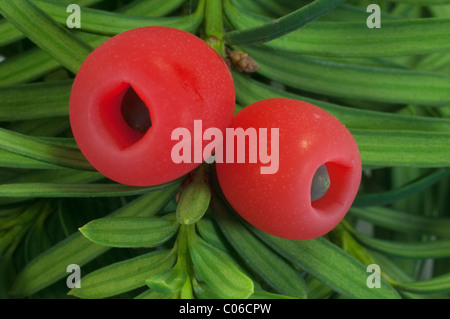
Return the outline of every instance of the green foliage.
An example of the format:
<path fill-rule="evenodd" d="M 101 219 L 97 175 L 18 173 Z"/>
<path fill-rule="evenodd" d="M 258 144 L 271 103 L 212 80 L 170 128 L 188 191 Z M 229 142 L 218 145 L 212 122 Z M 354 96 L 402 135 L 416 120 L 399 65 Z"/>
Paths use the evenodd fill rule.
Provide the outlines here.
<path fill-rule="evenodd" d="M 149 218 L 109 218 L 105 217 L 100 219 L 94 220 L 79 229 L 84 236 L 93 242 L 104 246 L 117 247 L 128 247 L 132 248 L 147 247 L 155 247 L 161 245 L 172 237 L 178 228 L 176 221 L 168 219 L 155 217 Z"/>
<path fill-rule="evenodd" d="M 381 29 L 366 28 L 368 1 L 210 0 L 154 0 L 118 1 L 90 0 L 76 1 L 81 7 L 82 28 L 70 30 L 66 25 L 68 0 L 0 0 L 0 65 L 0 298 L 165 298 L 421 298 L 450 296 L 450 175 L 450 0 L 396 0 L 381 2 Z M 230 50 L 240 50 L 248 54 L 260 68 L 250 75 L 232 70 L 236 91 L 236 111 L 249 104 L 265 98 L 285 97 L 307 101 L 331 113 L 349 128 L 359 147 L 364 167 L 362 183 L 357 197 L 345 220 L 328 235 L 309 241 L 290 241 L 263 233 L 239 218 L 223 199 L 215 177 L 213 165 L 202 165 L 200 170 L 173 182 L 153 187 L 132 187 L 108 181 L 88 163 L 78 148 L 70 130 L 68 106 L 74 75 L 91 51 L 112 36 L 133 28 L 152 25 L 170 26 L 193 33 L 202 38 L 225 58 Z M 82 267 L 81 288 L 66 288 L 67 268 L 71 263 Z M 379 264 L 381 271 L 381 288 L 367 288 L 369 264 Z"/>
<path fill-rule="evenodd" d="M 188 240 L 189 250 L 192 260 L 194 270 L 198 275 L 214 293 L 220 297 L 227 299 L 232 299 L 247 298 L 254 293 L 254 286 L 252 280 L 244 274 L 235 266 L 231 263 L 225 253 L 206 242 L 202 239 L 194 235 L 191 226 L 191 231 L 188 235 Z"/>
<path fill-rule="evenodd" d="M 203 164 L 197 172 L 193 180 L 183 191 L 180 197 L 176 212 L 176 216 L 179 223 L 188 225 L 193 224 L 200 220 L 208 209 L 211 196 L 210 188 L 206 181 L 205 167 Z"/>
<path fill-rule="evenodd" d="M 449 50 L 450 44 L 442 39 L 449 36 L 450 30 L 450 18 L 422 19 L 399 19 L 383 21 L 383 27 L 375 31 L 364 26 L 367 18 L 367 13 L 362 13 L 346 21 L 339 23 L 327 21 L 319 21 L 309 24 L 302 28 L 289 33 L 282 37 L 264 43 L 265 46 L 283 51 L 319 56 L 360 57 L 383 57 L 413 55 Z M 256 28 L 262 24 L 272 22 L 269 17 L 242 10 L 231 4 L 230 0 L 226 0 L 224 8 L 231 23 L 238 30 L 228 35 L 229 43 L 242 45 L 249 44 L 234 40 L 234 34 L 245 34 L 248 29 Z M 238 0 L 232 3 L 238 5 Z M 394 40 L 396 45 L 391 45 Z M 328 7 L 328 2 L 324 1 Z M 293 20 L 298 22 L 302 20 Z"/>
<path fill-rule="evenodd" d="M 222 203 L 216 198 L 213 204 L 213 209 L 216 214 L 217 221 L 228 240 L 233 247 L 243 260 L 253 272 L 276 291 L 283 294 L 300 298 L 306 298 L 307 294 L 307 289 L 301 273 L 274 251 L 269 248 L 245 228 L 243 224 L 235 219 Z"/>
<path fill-rule="evenodd" d="M 169 250 L 157 250 L 123 261 L 114 263 L 97 270 L 89 274 L 83 279 L 81 288 L 74 288 L 68 293 L 81 298 L 104 298 L 114 296 L 136 289 L 145 285 L 145 279 L 154 275 L 172 266 L 175 260 L 173 252 Z"/>

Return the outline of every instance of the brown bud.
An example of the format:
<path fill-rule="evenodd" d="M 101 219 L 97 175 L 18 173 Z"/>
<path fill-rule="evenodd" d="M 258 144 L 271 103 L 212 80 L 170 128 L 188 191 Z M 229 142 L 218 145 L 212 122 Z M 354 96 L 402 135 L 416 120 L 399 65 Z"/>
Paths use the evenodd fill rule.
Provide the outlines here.
<path fill-rule="evenodd" d="M 228 49 L 227 52 L 231 65 L 239 72 L 251 73 L 259 70 L 259 67 L 255 60 L 252 59 L 248 54 L 241 51 L 233 51 Z"/>

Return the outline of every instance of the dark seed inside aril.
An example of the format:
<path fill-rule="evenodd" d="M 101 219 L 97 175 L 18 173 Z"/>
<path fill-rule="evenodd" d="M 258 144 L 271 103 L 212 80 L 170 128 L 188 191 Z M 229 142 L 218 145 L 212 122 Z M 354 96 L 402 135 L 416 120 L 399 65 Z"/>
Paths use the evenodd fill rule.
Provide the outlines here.
<path fill-rule="evenodd" d="M 319 199 L 325 195 L 330 185 L 330 180 L 329 176 L 328 171 L 325 165 L 321 165 L 314 174 L 312 183 L 311 188 L 311 201 L 313 201 Z"/>
<path fill-rule="evenodd" d="M 140 133 L 145 134 L 152 125 L 148 108 L 145 104 L 139 97 L 132 87 L 130 86 L 125 94 L 121 104 L 121 112 L 124 119 L 127 124 L 134 130 Z"/>

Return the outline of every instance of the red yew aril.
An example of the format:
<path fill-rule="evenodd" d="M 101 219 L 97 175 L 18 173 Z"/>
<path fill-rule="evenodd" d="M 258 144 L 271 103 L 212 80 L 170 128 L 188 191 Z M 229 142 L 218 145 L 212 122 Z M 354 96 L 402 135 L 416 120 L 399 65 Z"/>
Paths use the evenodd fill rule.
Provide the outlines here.
<path fill-rule="evenodd" d="M 259 160 L 255 163 L 236 163 L 216 163 L 218 180 L 225 197 L 238 214 L 254 226 L 270 234 L 287 239 L 302 240 L 317 238 L 329 232 L 343 219 L 353 202 L 361 182 L 361 160 L 357 145 L 351 134 L 343 124 L 330 114 L 316 106 L 302 101 L 282 98 L 276 98 L 259 101 L 248 106 L 235 115 L 232 127 L 251 128 L 269 128 L 279 128 L 279 168 L 274 174 L 261 174 L 260 168 L 266 165 Z M 315 200 L 311 200 L 311 192 L 314 174 L 324 164 L 329 176 L 314 179 L 329 181 L 329 186 L 324 195 Z M 268 153 L 275 148 L 268 144 Z M 248 144 L 245 151 L 249 151 Z M 234 154 L 239 152 L 236 148 Z"/>
<path fill-rule="evenodd" d="M 187 32 L 167 27 L 142 27 L 122 33 L 108 40 L 92 52 L 83 63 L 74 81 L 70 101 L 70 118 L 73 134 L 80 149 L 87 159 L 100 173 L 117 182 L 137 186 L 150 186 L 162 184 L 181 177 L 196 168 L 201 163 L 174 163 L 171 158 L 171 150 L 176 141 L 171 141 L 171 132 L 181 126 L 193 132 L 194 119 L 202 120 L 204 130 L 210 127 L 224 129 L 231 124 L 235 103 L 235 94 L 233 81 L 229 69 L 221 56 L 199 38 Z"/>

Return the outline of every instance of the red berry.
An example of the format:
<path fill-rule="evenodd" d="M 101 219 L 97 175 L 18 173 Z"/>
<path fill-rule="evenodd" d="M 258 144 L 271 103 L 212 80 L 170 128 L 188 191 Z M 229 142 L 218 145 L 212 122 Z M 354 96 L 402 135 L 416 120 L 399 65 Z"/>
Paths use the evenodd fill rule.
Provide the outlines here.
<path fill-rule="evenodd" d="M 351 134 L 342 123 L 325 111 L 308 103 L 291 99 L 276 98 L 259 101 L 244 108 L 234 118 L 232 128 L 255 128 L 258 133 L 258 150 L 261 144 L 261 128 L 267 128 L 267 154 L 271 154 L 273 163 L 264 163 L 261 159 L 261 154 L 256 163 L 250 163 L 248 154 L 245 163 L 216 163 L 218 179 L 224 194 L 231 205 L 243 218 L 256 227 L 270 234 L 287 239 L 304 240 L 319 237 L 329 232 L 343 219 L 353 202 L 359 188 L 361 177 L 361 161 L 357 146 Z M 311 200 L 312 181 L 316 171 L 324 164 L 326 168 L 325 173 L 320 169 L 314 180 L 329 182 L 329 186 L 324 195 L 315 200 Z M 279 128 L 279 139 L 271 142 L 271 128 Z M 273 174 L 262 174 L 261 168 L 272 166 Z M 235 142 L 234 157 L 240 151 Z M 250 149 L 247 142 L 245 148 L 246 153 L 256 148 Z M 276 156 L 278 150 L 278 164 Z"/>
<path fill-rule="evenodd" d="M 73 134 L 83 154 L 94 167 L 107 177 L 120 183 L 138 186 L 150 186 L 165 183 L 181 177 L 196 168 L 201 163 L 174 163 L 171 158 L 171 149 L 178 142 L 171 139 L 171 134 L 174 129 L 180 127 L 188 129 L 193 136 L 194 120 L 202 120 L 203 131 L 210 127 L 224 129 L 231 124 L 235 103 L 234 86 L 230 71 L 221 56 L 199 38 L 187 32 L 167 27 L 144 27 L 131 30 L 118 35 L 105 42 L 92 52 L 83 63 L 74 81 L 70 101 L 70 118 Z"/>

